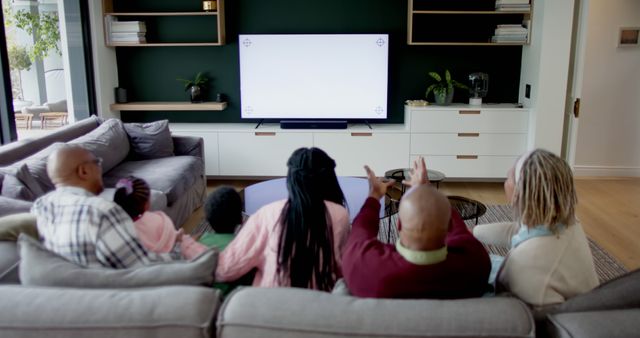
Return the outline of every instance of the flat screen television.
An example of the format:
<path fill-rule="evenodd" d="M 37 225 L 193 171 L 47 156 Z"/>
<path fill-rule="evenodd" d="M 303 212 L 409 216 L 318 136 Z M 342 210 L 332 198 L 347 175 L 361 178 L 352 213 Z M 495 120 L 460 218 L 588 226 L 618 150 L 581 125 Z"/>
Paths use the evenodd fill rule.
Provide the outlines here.
<path fill-rule="evenodd" d="M 297 34 L 295 35 L 239 35 L 239 46 L 241 98 L 241 117 L 249 119 L 290 119 L 294 120 L 315 119 L 339 119 L 343 120 L 372 119 L 387 119 L 388 49 L 388 34 Z"/>

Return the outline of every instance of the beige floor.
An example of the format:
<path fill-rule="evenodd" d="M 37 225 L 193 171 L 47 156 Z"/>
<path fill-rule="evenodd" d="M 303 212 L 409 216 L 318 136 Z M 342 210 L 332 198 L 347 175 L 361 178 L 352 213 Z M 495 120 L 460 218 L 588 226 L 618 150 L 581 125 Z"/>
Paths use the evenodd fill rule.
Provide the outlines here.
<path fill-rule="evenodd" d="M 635 269 L 640 268 L 640 178 L 619 179 L 609 178 L 581 178 L 576 180 L 579 201 L 577 213 L 587 234 L 629 269 Z M 481 201 L 486 204 L 503 204 L 507 203 L 503 190 L 502 183 L 454 182 L 443 182 L 439 187 L 445 194 L 463 196 Z M 230 185 L 240 189 L 255 182 L 247 180 L 208 180 L 209 192 L 222 185 Z M 194 228 L 202 219 L 202 208 L 195 212 L 183 226 L 187 232 Z"/>

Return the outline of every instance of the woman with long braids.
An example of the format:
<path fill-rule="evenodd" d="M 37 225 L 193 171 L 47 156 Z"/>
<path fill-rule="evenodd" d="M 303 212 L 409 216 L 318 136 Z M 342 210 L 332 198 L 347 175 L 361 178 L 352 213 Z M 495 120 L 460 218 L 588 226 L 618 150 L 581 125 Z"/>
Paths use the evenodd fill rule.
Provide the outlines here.
<path fill-rule="evenodd" d="M 502 260 L 492 258 L 497 275 L 495 279 L 498 290 L 505 289 L 533 306 L 539 306 L 562 302 L 576 295 L 589 291 L 598 285 L 598 280 L 585 233 L 575 216 L 577 198 L 571 169 L 565 161 L 556 155 L 546 150 L 536 149 L 521 156 L 510 170 L 504 186 L 506 195 L 515 211 L 516 222 L 487 224 L 475 227 L 473 233 L 482 243 L 510 247 L 509 254 Z"/>
<path fill-rule="evenodd" d="M 344 196 L 341 190 L 334 170 L 335 162 L 323 151 L 317 148 L 300 148 L 294 152 L 287 162 L 288 169 L 287 180 L 288 198 L 268 204 L 251 216 L 235 238 L 220 255 L 216 272 L 216 280 L 222 282 L 236 280 L 255 268 L 256 272 L 253 285 L 266 287 L 285 286 L 316 289 L 328 291 L 332 289 L 336 281 L 341 275 L 341 252 L 349 231 L 350 224 Z"/>

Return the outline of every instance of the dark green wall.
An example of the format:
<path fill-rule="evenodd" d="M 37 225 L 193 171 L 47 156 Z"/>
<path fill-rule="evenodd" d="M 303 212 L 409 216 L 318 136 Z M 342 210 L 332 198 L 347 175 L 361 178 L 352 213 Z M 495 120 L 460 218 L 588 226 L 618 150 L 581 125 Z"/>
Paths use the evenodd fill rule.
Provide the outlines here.
<path fill-rule="evenodd" d="M 407 46 L 407 0 L 335 0 L 313 1 L 287 0 L 226 0 L 225 5 L 227 44 L 219 47 L 179 47 L 117 48 L 119 86 L 127 88 L 130 101 L 172 101 L 189 100 L 177 77 L 190 78 L 200 71 L 206 72 L 213 80 L 207 91 L 210 100 L 215 99 L 215 93 L 222 92 L 227 98 L 229 108 L 220 112 L 121 112 L 124 121 L 146 121 L 167 118 L 174 122 L 240 122 L 240 93 L 237 34 L 372 33 L 386 33 L 390 34 L 389 97 L 389 122 L 403 122 L 403 102 L 408 99 L 423 99 L 425 90 L 429 83 L 426 72 L 451 70 L 453 78 L 466 83 L 468 73 L 482 71 L 490 75 L 489 92 L 484 102 L 517 102 L 522 46 L 493 46 L 479 47 L 457 46 Z M 148 41 L 203 41 L 216 34 L 213 17 L 189 18 L 147 18 Z M 202 4 L 199 0 L 138 0 L 134 1 L 113 1 L 117 11 L 198 10 Z M 437 26 L 445 35 L 448 30 L 459 30 L 463 22 L 443 22 L 440 18 Z M 433 18 L 420 16 L 420 20 L 427 23 L 431 32 L 416 32 L 416 34 L 433 34 Z M 466 103 L 467 95 L 459 91 L 453 101 Z M 479 2 L 491 7 L 494 1 L 474 0 L 473 5 Z M 474 26 L 466 29 L 488 29 Z M 329 98 L 317 97 L 323 101 Z"/>

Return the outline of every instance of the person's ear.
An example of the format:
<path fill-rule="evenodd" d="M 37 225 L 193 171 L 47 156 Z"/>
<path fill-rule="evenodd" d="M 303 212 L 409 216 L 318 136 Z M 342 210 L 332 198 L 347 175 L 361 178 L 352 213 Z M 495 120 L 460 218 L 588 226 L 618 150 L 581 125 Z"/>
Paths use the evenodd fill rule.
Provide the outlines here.
<path fill-rule="evenodd" d="M 80 178 L 84 180 L 89 176 L 89 172 L 88 168 L 86 164 L 79 164 L 76 170 L 76 174 L 78 178 Z"/>

